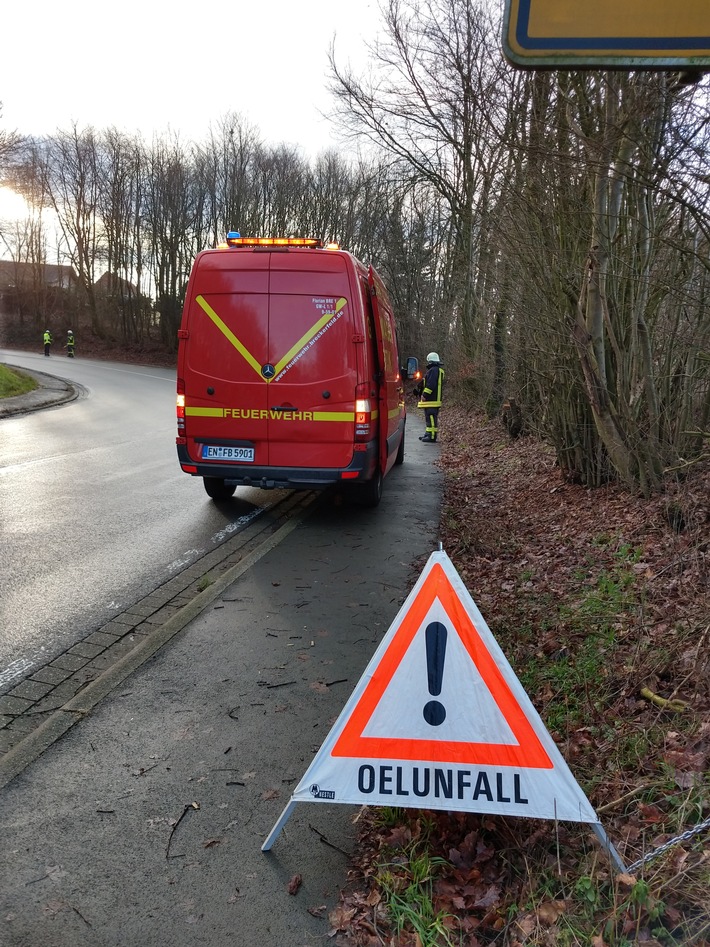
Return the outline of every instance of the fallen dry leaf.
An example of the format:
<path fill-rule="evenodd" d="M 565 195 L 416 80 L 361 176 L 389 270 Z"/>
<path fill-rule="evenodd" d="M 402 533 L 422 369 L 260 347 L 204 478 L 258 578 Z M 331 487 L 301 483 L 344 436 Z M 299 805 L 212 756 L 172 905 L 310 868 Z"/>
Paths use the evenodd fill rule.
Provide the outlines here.
<path fill-rule="evenodd" d="M 344 930 L 353 918 L 357 912 L 357 908 L 346 908 L 342 905 L 338 905 L 329 913 L 328 918 L 332 928 L 336 931 Z"/>
<path fill-rule="evenodd" d="M 537 910 L 537 914 L 540 921 L 547 926 L 553 926 L 565 912 L 566 908 L 566 901 L 551 901 L 542 903 Z"/>
<path fill-rule="evenodd" d="M 637 880 L 635 876 L 625 873 L 619 873 L 616 877 L 616 881 L 621 885 L 628 888 L 632 888 L 636 883 Z"/>
<path fill-rule="evenodd" d="M 476 908 L 487 908 L 496 905 L 500 899 L 500 889 L 498 885 L 491 885 L 484 893 L 477 898 L 473 906 Z"/>
<path fill-rule="evenodd" d="M 289 881 L 287 887 L 288 893 L 291 895 L 296 895 L 298 892 L 303 882 L 302 875 L 298 874 L 294 874 Z"/>

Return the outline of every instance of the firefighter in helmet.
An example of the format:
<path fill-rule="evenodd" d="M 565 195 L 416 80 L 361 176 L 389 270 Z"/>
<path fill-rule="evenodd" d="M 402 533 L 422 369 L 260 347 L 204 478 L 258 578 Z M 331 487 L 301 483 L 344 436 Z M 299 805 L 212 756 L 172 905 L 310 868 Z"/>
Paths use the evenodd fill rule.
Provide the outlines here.
<path fill-rule="evenodd" d="M 49 329 L 45 329 L 43 336 L 44 352 L 44 356 L 49 357 L 50 355 L 50 349 L 52 342 L 52 337 Z"/>
<path fill-rule="evenodd" d="M 437 442 L 438 428 L 438 416 L 442 401 L 442 396 L 445 373 L 438 354 L 431 351 L 427 356 L 427 369 L 426 374 L 419 387 L 419 399 L 418 407 L 423 409 L 425 414 L 426 433 L 420 437 L 421 442 L 432 443 Z"/>
<path fill-rule="evenodd" d="M 67 350 L 67 356 L 73 359 L 74 355 L 75 343 L 75 338 L 72 330 L 68 328 L 66 346 Z"/>

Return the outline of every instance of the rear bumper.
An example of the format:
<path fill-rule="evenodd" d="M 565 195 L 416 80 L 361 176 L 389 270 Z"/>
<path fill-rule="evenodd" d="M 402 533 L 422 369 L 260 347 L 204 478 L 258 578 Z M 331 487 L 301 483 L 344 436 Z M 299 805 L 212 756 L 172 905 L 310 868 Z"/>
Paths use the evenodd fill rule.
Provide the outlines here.
<path fill-rule="evenodd" d="M 184 445 L 177 444 L 178 459 L 184 471 L 194 476 L 223 479 L 227 485 L 256 487 L 262 489 L 285 488 L 300 490 L 321 489 L 340 483 L 355 483 L 371 479 L 374 475 L 378 458 L 377 442 L 373 441 L 363 445 L 366 449 L 355 451 L 350 465 L 345 468 L 268 467 L 239 464 L 196 463 L 190 458 Z"/>

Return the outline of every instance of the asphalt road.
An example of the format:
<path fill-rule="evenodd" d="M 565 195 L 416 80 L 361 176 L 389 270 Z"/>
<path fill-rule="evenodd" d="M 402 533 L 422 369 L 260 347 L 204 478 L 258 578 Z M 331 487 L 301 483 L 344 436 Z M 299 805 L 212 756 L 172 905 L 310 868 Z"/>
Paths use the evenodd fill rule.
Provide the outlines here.
<path fill-rule="evenodd" d="M 101 676 L 78 695 L 84 709 L 60 708 L 52 718 L 70 715 L 74 724 L 0 790 L 0 943 L 9 947 L 141 947 L 149 943 L 179 947 L 294 947 L 325 942 L 330 932 L 329 913 L 346 883 L 347 855 L 354 847 L 353 805 L 298 805 L 272 852 L 262 853 L 262 844 L 436 544 L 442 487 L 437 448 L 420 444 L 421 418 L 414 415 L 408 423 L 405 463 L 387 477 L 382 505 L 375 510 L 321 503 L 230 581 L 215 599 L 155 653 L 103 688 Z M 173 393 L 171 372 L 78 362 L 62 370 L 88 389 L 90 397 L 24 418 L 0 420 L 0 505 L 3 545 L 32 588 L 25 594 L 4 586 L 10 569 L 1 559 L 2 628 L 13 618 L 36 643 L 38 615 L 57 628 L 60 602 L 70 615 L 73 591 L 109 602 L 164 573 L 214 535 L 226 515 L 207 500 L 201 486 L 177 471 L 173 451 Z M 99 703 L 90 703 L 92 687 L 103 691 Z M 26 367 L 48 370 L 41 357 Z M 21 608 L 32 608 L 35 617 L 26 621 Z M 162 520 L 174 516 L 174 535 Z"/>
<path fill-rule="evenodd" d="M 184 475 L 178 465 L 175 448 L 175 372 L 168 369 L 38 355 L 0 349 L 0 362 L 60 376 L 80 386 L 81 396 L 70 404 L 0 421 L 0 695 L 37 665 L 44 664 L 215 547 L 284 495 L 284 491 L 239 490 L 234 502 L 217 506 L 207 497 L 200 480 Z"/>
<path fill-rule="evenodd" d="M 95 705 L 70 712 L 77 723 L 0 791 L 0 943 L 5 947 L 300 947 L 335 943 L 328 918 L 347 882 L 348 855 L 354 848 L 356 806 L 327 802 L 299 803 L 271 852 L 260 848 L 354 687 L 437 542 L 443 476 L 437 465 L 438 447 L 420 444 L 421 415 L 409 415 L 405 463 L 387 476 L 382 502 L 376 510 L 316 503 L 307 518 L 240 575 L 178 634 Z M 421 712 L 425 695 L 402 713 Z M 88 700 L 91 684 L 78 698 Z"/>

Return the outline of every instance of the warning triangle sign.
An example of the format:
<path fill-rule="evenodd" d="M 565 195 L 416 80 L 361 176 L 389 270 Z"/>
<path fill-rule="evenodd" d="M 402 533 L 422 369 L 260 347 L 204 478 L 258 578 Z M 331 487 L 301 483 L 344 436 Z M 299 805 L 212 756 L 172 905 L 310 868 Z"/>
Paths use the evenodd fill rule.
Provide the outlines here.
<path fill-rule="evenodd" d="M 425 571 L 420 589 L 397 627 L 379 661 L 375 674 L 368 680 L 331 753 L 335 756 L 413 760 L 480 765 L 552 768 L 551 761 L 533 727 L 456 591 L 442 563 L 434 560 Z"/>
<path fill-rule="evenodd" d="M 376 651 L 349 700 L 293 794 L 291 801 L 322 801 L 477 812 L 598 824 L 598 816 L 583 793 L 447 555 L 442 550 L 431 555 L 420 577 Z"/>

